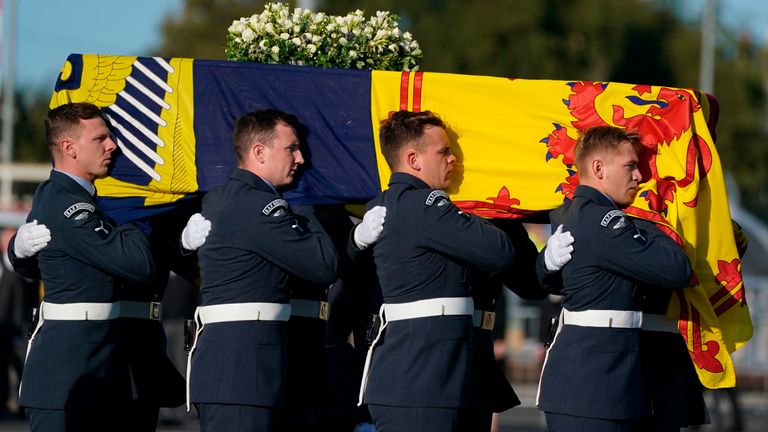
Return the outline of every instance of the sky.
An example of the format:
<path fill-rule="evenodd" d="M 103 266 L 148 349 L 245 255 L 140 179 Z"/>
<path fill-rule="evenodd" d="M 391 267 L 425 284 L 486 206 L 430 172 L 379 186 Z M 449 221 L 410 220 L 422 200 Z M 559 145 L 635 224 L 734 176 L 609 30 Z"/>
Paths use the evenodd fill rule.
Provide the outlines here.
<path fill-rule="evenodd" d="M 149 55 L 154 47 L 159 45 L 159 27 L 165 15 L 179 12 L 184 0 L 15 0 L 17 9 L 16 56 L 15 81 L 18 87 L 52 90 L 59 70 L 70 53 L 82 53 L 128 55 Z M 733 29 L 744 28 L 756 39 L 768 45 L 768 0 L 719 0 L 720 23 Z M 685 15 L 691 17 L 698 15 L 705 0 L 677 0 Z M 2 50 L 5 57 L 6 49 L 3 42 Z M 10 0 L 4 0 L 6 7 Z"/>

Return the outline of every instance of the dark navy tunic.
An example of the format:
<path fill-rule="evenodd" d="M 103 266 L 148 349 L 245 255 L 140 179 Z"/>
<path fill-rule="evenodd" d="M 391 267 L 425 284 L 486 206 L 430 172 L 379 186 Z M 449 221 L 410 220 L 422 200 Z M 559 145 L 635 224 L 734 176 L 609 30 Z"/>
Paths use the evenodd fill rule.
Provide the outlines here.
<path fill-rule="evenodd" d="M 684 288 L 690 284 L 692 272 L 687 256 L 677 244 L 653 225 L 642 231 L 604 195 L 592 187 L 581 185 L 575 191 L 574 198 L 549 214 L 553 229 L 563 223 L 565 231 L 570 231 L 575 240 L 573 258 L 562 270 L 563 307 L 570 311 L 607 310 L 641 311 L 642 299 L 638 284 L 642 283 L 667 291 Z M 548 353 L 540 384 L 539 409 L 549 412 L 574 416 L 608 419 L 630 419 L 645 416 L 648 412 L 642 381 L 639 329 L 595 327 L 564 325 Z M 537 262 L 537 271 L 546 289 L 555 280 L 545 268 L 542 251 Z"/>
<path fill-rule="evenodd" d="M 53 170 L 49 179 L 38 186 L 28 220 L 37 219 L 40 224 L 45 224 L 51 232 L 51 242 L 34 257 L 19 260 L 13 253 L 13 241 L 9 247 L 9 255 L 16 271 L 27 277 L 42 279 L 45 285 L 44 301 L 53 303 L 114 302 L 118 300 L 118 289 L 122 281 L 142 282 L 150 279 L 154 273 L 155 267 L 148 240 L 142 231 L 130 224 L 117 227 L 96 206 L 92 196 L 79 184 L 67 175 Z M 34 340 L 24 369 L 20 405 L 33 408 L 62 409 L 85 403 L 93 410 L 108 409 L 131 398 L 130 378 L 126 361 L 120 352 L 118 320 L 90 321 L 46 320 Z"/>
<path fill-rule="evenodd" d="M 547 295 L 541 290 L 537 277 L 535 268 L 538 251 L 520 222 L 511 220 L 492 220 L 493 224 L 504 231 L 512 241 L 515 252 L 514 264 L 506 271 L 494 274 L 475 271 L 471 272 L 471 291 L 476 310 L 495 312 L 499 309 L 499 302 L 504 301 L 503 294 L 504 285 L 525 300 L 543 299 Z M 490 422 L 491 412 L 502 412 L 521 404 L 494 355 L 494 337 L 493 330 L 474 327 L 475 350 L 473 386 L 473 403 L 482 413 L 483 421 Z M 496 316 L 496 320 L 503 320 L 502 317 Z"/>
<path fill-rule="evenodd" d="M 650 399 L 651 412 L 654 424 L 661 424 L 676 427 L 705 424 L 709 422 L 709 416 L 703 396 L 702 386 L 699 380 L 683 337 L 678 333 L 658 331 L 642 331 L 640 345 L 643 367 L 644 382 Z M 670 296 L 677 294 L 664 290 L 659 290 L 649 286 L 640 286 L 643 297 L 643 314 L 652 314 L 665 315 L 669 304 Z M 636 226 L 642 230 L 649 230 L 653 223 L 640 219 L 633 219 Z"/>
<path fill-rule="evenodd" d="M 299 277 L 314 285 L 327 286 L 336 280 L 338 258 L 330 238 L 318 226 L 301 227 L 288 205 L 270 186 L 252 172 L 236 168 L 227 184 L 208 193 L 203 200 L 202 213 L 213 225 L 205 243 L 198 251 L 202 284 L 202 306 L 209 305 L 254 302 L 289 303 L 289 277 Z M 271 407 L 283 407 L 285 395 L 287 348 L 287 323 L 279 321 L 243 321 L 207 324 L 201 334 L 192 358 L 191 401 L 198 403 L 257 405 Z"/>
<path fill-rule="evenodd" d="M 369 208 L 378 205 L 386 206 L 387 213 L 383 231 L 372 251 L 385 303 L 404 303 L 440 297 L 470 297 L 468 266 L 487 272 L 501 271 L 512 265 L 514 254 L 512 243 L 504 233 L 483 219 L 463 213 L 451 203 L 444 191 L 430 189 L 426 183 L 406 173 L 393 173 L 388 189 L 368 204 Z M 408 407 L 435 407 L 454 408 L 471 406 L 472 342 L 472 317 L 464 315 L 427 317 L 389 322 L 374 350 L 364 401 L 368 404 Z"/>

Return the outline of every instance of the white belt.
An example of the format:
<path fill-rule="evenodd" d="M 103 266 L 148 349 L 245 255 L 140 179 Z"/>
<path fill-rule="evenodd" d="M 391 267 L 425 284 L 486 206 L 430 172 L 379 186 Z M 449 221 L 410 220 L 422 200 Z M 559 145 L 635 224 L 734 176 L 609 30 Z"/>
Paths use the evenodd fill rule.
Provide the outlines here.
<path fill-rule="evenodd" d="M 327 301 L 322 301 L 299 299 L 290 299 L 291 311 L 291 316 L 297 316 L 324 320 L 328 320 L 329 312 L 329 305 Z"/>
<path fill-rule="evenodd" d="M 42 302 L 40 310 L 40 320 L 70 320 L 74 321 L 89 320 L 111 320 L 119 318 L 135 318 L 159 320 L 161 315 L 161 303 L 153 302 L 120 301 L 112 303 L 70 303 L 62 304 Z"/>
<path fill-rule="evenodd" d="M 647 331 L 678 333 L 679 335 L 678 321 L 665 315 L 647 313 L 643 315 L 642 326 L 642 330 Z"/>
<path fill-rule="evenodd" d="M 395 321 L 435 316 L 450 315 L 468 315 L 472 316 L 474 312 L 474 304 L 471 297 L 450 297 L 421 300 L 407 303 L 384 304 L 384 315 L 387 321 Z"/>
<path fill-rule="evenodd" d="M 197 308 L 194 315 L 197 328 L 194 341 L 188 354 L 186 376 L 186 400 L 187 412 L 191 410 L 190 393 L 191 371 L 191 361 L 201 334 L 206 324 L 226 322 L 245 321 L 288 321 L 291 314 L 291 304 L 254 302 L 252 303 L 242 303 L 222 304 L 203 306 Z"/>
<path fill-rule="evenodd" d="M 475 309 L 473 313 L 473 324 L 474 326 L 484 330 L 493 330 L 495 322 L 496 314 L 495 312 L 488 311 L 477 309 Z"/>
<path fill-rule="evenodd" d="M 239 321 L 287 321 L 291 314 L 291 305 L 279 303 L 268 303 L 254 302 L 252 303 L 244 303 L 222 304 L 202 306 L 198 308 L 199 317 L 202 324 Z"/>
<path fill-rule="evenodd" d="M 641 328 L 643 321 L 643 315 L 641 311 L 603 310 L 569 311 L 563 308 L 563 324 L 590 327 L 621 328 Z"/>
<path fill-rule="evenodd" d="M 379 315 L 381 319 L 381 325 L 375 338 L 369 347 L 364 365 L 358 401 L 358 406 L 362 405 L 372 359 L 373 351 L 389 322 L 394 321 L 434 316 L 453 315 L 467 315 L 472 316 L 474 311 L 474 304 L 471 297 L 455 297 L 451 298 L 436 298 L 404 303 L 389 304 L 385 303 L 381 305 Z"/>

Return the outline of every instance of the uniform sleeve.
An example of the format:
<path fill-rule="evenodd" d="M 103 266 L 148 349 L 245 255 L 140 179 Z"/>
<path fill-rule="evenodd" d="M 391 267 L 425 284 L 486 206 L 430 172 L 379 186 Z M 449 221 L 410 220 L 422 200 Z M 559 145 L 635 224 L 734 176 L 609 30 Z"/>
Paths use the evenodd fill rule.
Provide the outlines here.
<path fill-rule="evenodd" d="M 255 217 L 260 219 L 256 225 L 263 231 L 250 237 L 251 246 L 257 253 L 277 266 L 296 276 L 313 283 L 329 285 L 337 280 L 338 257 L 332 241 L 312 215 L 305 216 L 308 221 L 306 224 L 301 223 L 294 213 L 286 207 L 277 207 L 269 213 L 259 212 Z"/>
<path fill-rule="evenodd" d="M 683 249 L 669 237 L 651 224 L 642 224 L 642 230 L 626 217 L 610 219 L 606 224 L 596 219 L 596 228 L 600 231 L 599 235 L 585 240 L 592 243 L 591 247 L 598 253 L 596 258 L 604 268 L 631 279 L 659 288 L 672 290 L 685 288 L 690 285 L 692 271 L 690 263 Z M 577 243 L 584 240 L 576 239 Z"/>
<path fill-rule="evenodd" d="M 546 267 L 544 256 L 546 246 L 537 256 L 535 268 L 540 286 L 544 292 L 551 294 L 561 294 L 562 292 L 563 284 L 562 271 L 549 271 Z"/>
<path fill-rule="evenodd" d="M 515 254 L 512 266 L 501 274 L 503 284 L 520 297 L 527 300 L 537 300 L 546 298 L 547 294 L 542 289 L 537 276 L 536 265 L 538 251 L 535 245 L 530 239 L 526 230 L 520 222 L 505 220 L 503 221 L 496 221 L 495 225 L 504 231 L 512 242 Z"/>
<path fill-rule="evenodd" d="M 18 258 L 15 254 L 15 240 L 16 236 L 15 233 L 9 242 L 7 249 L 8 256 L 14 270 L 15 271 L 25 277 L 38 280 L 42 279 L 38 264 L 37 255 L 26 258 Z"/>
<path fill-rule="evenodd" d="M 99 213 L 86 209 L 82 209 L 58 220 L 52 238 L 51 247 L 55 241 L 55 246 L 63 252 L 105 272 L 129 281 L 141 283 L 149 280 L 155 272 L 155 265 L 152 255 L 148 238 L 143 232 L 132 224 L 128 224 L 117 227 Z"/>
<path fill-rule="evenodd" d="M 424 206 L 423 219 L 421 223 L 420 230 L 424 245 L 428 248 L 459 260 L 477 270 L 489 272 L 499 272 L 508 269 L 513 263 L 515 252 L 511 241 L 507 235 L 484 219 L 464 213 L 451 202 L 446 195 L 440 195 L 430 203 L 428 198 Z"/>

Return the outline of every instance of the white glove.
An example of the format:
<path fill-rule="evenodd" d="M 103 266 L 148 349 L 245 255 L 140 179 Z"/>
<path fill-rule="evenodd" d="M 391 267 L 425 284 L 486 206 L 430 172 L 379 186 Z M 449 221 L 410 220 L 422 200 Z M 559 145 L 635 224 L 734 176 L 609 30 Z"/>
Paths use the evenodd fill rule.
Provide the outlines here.
<path fill-rule="evenodd" d="M 37 220 L 32 221 L 23 225 L 18 229 L 14 243 L 14 253 L 19 258 L 26 258 L 34 255 L 46 246 L 51 239 L 51 235 L 49 229 L 43 224 L 38 225 Z"/>
<path fill-rule="evenodd" d="M 356 226 L 353 235 L 353 239 L 357 247 L 362 250 L 375 243 L 382 232 L 386 214 L 386 208 L 383 206 L 375 206 L 365 213 L 361 222 L 361 223 Z"/>
<path fill-rule="evenodd" d="M 182 232 L 181 239 L 182 246 L 187 250 L 194 251 L 201 247 L 204 244 L 211 229 L 211 222 L 203 217 L 199 212 L 191 216 Z"/>
<path fill-rule="evenodd" d="M 571 253 L 574 249 L 573 247 L 574 239 L 569 231 L 564 232 L 562 223 L 553 234 L 548 239 L 544 255 L 546 269 L 553 272 L 558 271 L 572 259 Z"/>

